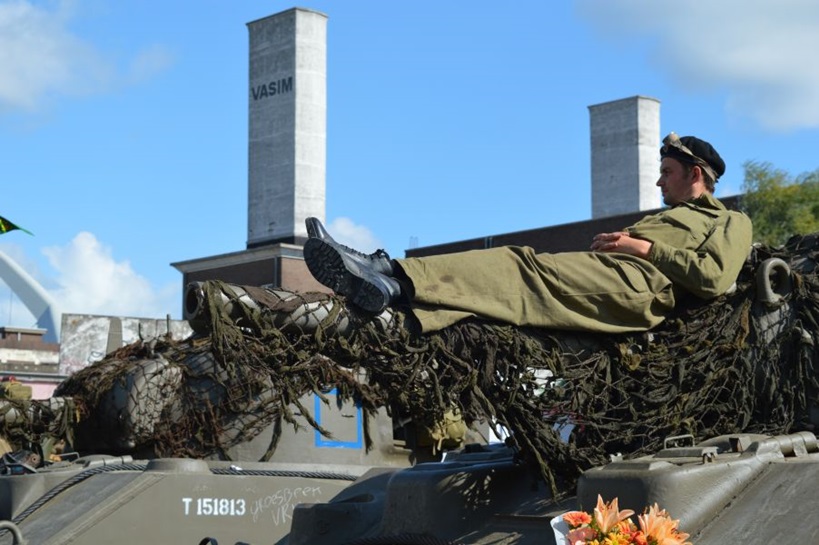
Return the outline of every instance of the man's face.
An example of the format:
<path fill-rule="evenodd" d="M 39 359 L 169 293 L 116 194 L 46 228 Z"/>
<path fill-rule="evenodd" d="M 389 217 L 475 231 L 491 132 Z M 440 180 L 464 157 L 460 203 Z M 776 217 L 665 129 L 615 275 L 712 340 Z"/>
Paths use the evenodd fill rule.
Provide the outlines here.
<path fill-rule="evenodd" d="M 666 157 L 662 159 L 660 170 L 660 176 L 656 185 L 661 188 L 663 201 L 667 205 L 672 206 L 696 197 L 694 183 L 695 171 L 692 167 L 688 173 L 681 162 L 671 157 Z"/>

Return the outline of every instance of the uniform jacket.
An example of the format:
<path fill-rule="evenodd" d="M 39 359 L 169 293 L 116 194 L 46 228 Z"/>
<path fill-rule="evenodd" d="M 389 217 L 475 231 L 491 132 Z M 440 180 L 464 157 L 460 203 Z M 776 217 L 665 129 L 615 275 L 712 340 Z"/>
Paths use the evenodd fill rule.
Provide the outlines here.
<path fill-rule="evenodd" d="M 624 230 L 632 236 L 653 242 L 648 260 L 626 254 L 593 252 L 537 253 L 531 248 L 512 246 L 427 257 L 396 260 L 414 285 L 412 309 L 425 332 L 438 330 L 467 317 L 475 317 L 523 326 L 616 333 L 649 329 L 660 323 L 673 308 L 681 290 L 707 300 L 722 294 L 734 283 L 751 248 L 752 228 L 750 220 L 742 213 L 728 210 L 715 198 L 707 193 L 700 197 L 649 216 Z"/>

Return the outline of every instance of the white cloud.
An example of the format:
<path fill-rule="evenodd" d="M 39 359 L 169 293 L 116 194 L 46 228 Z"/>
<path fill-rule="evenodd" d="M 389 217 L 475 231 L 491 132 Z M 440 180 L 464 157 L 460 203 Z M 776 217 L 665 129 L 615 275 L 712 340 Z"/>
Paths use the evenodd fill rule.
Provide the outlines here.
<path fill-rule="evenodd" d="M 350 218 L 344 217 L 340 217 L 333 220 L 327 227 L 328 230 L 336 241 L 362 252 L 370 253 L 383 246 L 380 241 L 368 228 L 355 224 Z"/>
<path fill-rule="evenodd" d="M 676 84 L 690 91 L 722 91 L 728 94 L 727 109 L 737 116 L 747 116 L 766 129 L 783 130 L 819 127 L 819 70 L 815 69 L 815 57 L 819 47 L 819 4 L 813 0 L 721 0 L 717 2 L 692 2 L 686 3 L 652 0 L 634 0 L 619 2 L 604 0 L 575 0 L 578 13 L 598 27 L 605 35 L 619 42 L 649 36 L 657 45 L 649 54 L 650 60 L 661 70 L 666 71 Z"/>
<path fill-rule="evenodd" d="M 130 317 L 162 318 L 169 314 L 178 314 L 181 298 L 178 286 L 168 286 L 157 289 L 146 279 L 134 271 L 128 261 L 116 261 L 113 257 L 110 248 L 103 246 L 92 233 L 81 232 L 66 247 L 51 247 L 42 249 L 51 265 L 57 272 L 56 283 L 58 287 L 50 291 L 64 313 L 79 314 L 94 314 Z"/>
<path fill-rule="evenodd" d="M 67 28 L 69 14 L 62 3 L 58 3 L 54 11 L 48 11 L 23 0 L 14 0 L 0 3 L 0 34 L 3 38 L 0 47 L 0 100 L 8 107 L 36 110 L 44 98 L 53 93 L 74 95 L 90 93 L 101 87 L 105 87 L 110 79 L 111 67 L 92 46 L 74 35 Z"/>
<path fill-rule="evenodd" d="M 52 98 L 58 96 L 81 96 L 111 91 L 119 81 L 139 83 L 170 65 L 173 57 L 159 45 L 151 46 L 136 54 L 123 78 L 118 77 L 115 59 L 107 57 L 92 43 L 73 33 L 68 26 L 73 16 L 72 2 L 64 0 L 42 7 L 26 0 L 0 0 L 0 111 L 21 110 L 32 112 L 38 111 Z"/>
<path fill-rule="evenodd" d="M 54 276 L 44 279 L 37 266 L 18 246 L 11 244 L 0 244 L 0 250 L 39 283 L 58 305 L 60 311 L 64 313 L 162 319 L 168 314 L 178 320 L 181 303 L 181 287 L 175 283 L 157 288 L 146 279 L 133 270 L 129 262 L 115 260 L 109 248 L 102 245 L 92 233 L 81 232 L 65 247 L 50 247 L 42 249 L 54 270 Z M 31 327 L 36 326 L 36 319 L 6 283 L 0 278 L 0 325 Z"/>
<path fill-rule="evenodd" d="M 174 63 L 175 57 L 167 48 L 161 45 L 155 44 L 145 48 L 137 54 L 129 66 L 128 79 L 132 84 L 137 84 L 150 79 L 156 75 L 162 73 Z"/>

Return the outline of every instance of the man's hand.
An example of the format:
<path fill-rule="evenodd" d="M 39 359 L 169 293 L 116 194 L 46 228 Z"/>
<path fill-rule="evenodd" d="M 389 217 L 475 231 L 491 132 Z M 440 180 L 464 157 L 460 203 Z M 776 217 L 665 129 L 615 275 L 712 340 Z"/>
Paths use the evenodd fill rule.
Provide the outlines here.
<path fill-rule="evenodd" d="M 595 236 L 591 247 L 591 251 L 602 252 L 615 252 L 624 253 L 647 259 L 651 249 L 652 243 L 648 241 L 631 237 L 627 232 L 615 232 L 613 233 L 602 233 Z"/>

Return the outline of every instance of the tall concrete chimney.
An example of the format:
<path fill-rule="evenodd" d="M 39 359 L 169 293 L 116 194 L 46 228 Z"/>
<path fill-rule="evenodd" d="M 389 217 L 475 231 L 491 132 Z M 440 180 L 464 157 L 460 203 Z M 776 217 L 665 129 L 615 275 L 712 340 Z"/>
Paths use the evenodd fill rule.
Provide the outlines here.
<path fill-rule="evenodd" d="M 324 220 L 325 212 L 326 166 L 326 38 L 327 16 L 319 12 L 298 8 L 289 10 L 249 23 L 249 127 L 248 220 L 247 249 L 275 243 L 301 244 L 306 238 L 304 223 L 305 217 L 314 216 Z"/>
<path fill-rule="evenodd" d="M 660 208 L 662 204 L 660 192 L 656 185 L 659 174 L 660 120 L 660 101 L 649 97 L 637 96 L 590 106 L 592 202 L 592 219 Z"/>

